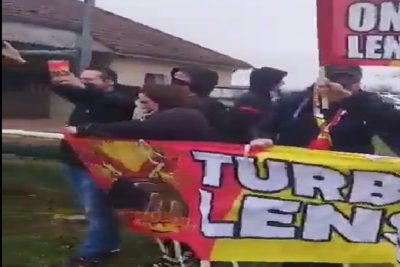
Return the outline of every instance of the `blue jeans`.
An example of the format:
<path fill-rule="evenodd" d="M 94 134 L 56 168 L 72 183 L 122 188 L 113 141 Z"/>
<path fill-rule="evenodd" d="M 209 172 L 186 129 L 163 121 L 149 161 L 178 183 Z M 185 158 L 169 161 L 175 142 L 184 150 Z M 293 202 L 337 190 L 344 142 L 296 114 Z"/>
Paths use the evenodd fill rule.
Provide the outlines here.
<path fill-rule="evenodd" d="M 65 171 L 73 187 L 80 205 L 84 212 L 89 224 L 87 233 L 83 243 L 79 248 L 77 256 L 96 261 L 101 260 L 102 255 L 119 249 L 120 241 L 118 226 L 118 221 L 111 205 L 107 199 L 103 191 L 97 187 L 93 179 L 89 176 L 88 172 L 84 169 L 67 165 L 65 167 Z"/>

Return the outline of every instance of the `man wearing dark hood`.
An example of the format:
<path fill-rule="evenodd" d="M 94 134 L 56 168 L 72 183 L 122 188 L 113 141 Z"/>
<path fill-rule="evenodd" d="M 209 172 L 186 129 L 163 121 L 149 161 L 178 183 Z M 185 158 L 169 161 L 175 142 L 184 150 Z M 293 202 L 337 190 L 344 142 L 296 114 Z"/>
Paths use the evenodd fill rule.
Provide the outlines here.
<path fill-rule="evenodd" d="M 235 101 L 235 106 L 241 108 L 249 108 L 253 109 L 258 112 L 263 113 L 269 112 L 271 106 L 271 102 L 272 94 L 277 92 L 283 84 L 283 80 L 286 76 L 287 72 L 278 69 L 267 67 L 263 67 L 259 69 L 255 69 L 251 72 L 250 79 L 250 86 L 249 91 L 245 93 Z"/>
<path fill-rule="evenodd" d="M 232 112 L 235 119 L 234 129 L 232 131 L 235 135 L 238 143 L 248 142 L 250 138 L 251 129 L 263 119 L 270 114 L 272 107 L 272 96 L 278 94 L 280 87 L 284 84 L 283 80 L 286 76 L 287 72 L 278 69 L 267 67 L 262 67 L 262 68 L 252 70 L 250 77 L 250 86 L 249 91 L 245 93 L 236 100 Z"/>
<path fill-rule="evenodd" d="M 212 70 L 198 67 L 192 67 L 188 68 L 173 68 L 171 72 L 172 79 L 171 84 L 186 85 L 190 88 L 192 94 L 189 101 L 189 106 L 200 111 L 207 119 L 214 132 L 214 141 L 222 141 L 226 139 L 224 133 L 226 129 L 224 126 L 226 122 L 227 113 L 227 109 L 224 104 L 215 99 L 210 97 L 210 95 L 218 83 L 218 73 Z"/>

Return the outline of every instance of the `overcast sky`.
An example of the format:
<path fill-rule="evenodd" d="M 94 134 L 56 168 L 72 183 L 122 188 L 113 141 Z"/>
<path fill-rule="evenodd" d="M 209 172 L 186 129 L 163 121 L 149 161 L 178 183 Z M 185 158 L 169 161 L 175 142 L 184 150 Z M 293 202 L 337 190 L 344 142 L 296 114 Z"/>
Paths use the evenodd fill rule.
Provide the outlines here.
<path fill-rule="evenodd" d="M 97 0 L 96 5 L 104 9 L 161 30 L 220 52 L 246 61 L 258 67 L 263 66 L 271 66 L 281 68 L 290 72 L 286 82 L 288 87 L 303 87 L 309 85 L 315 78 L 318 72 L 316 20 L 315 15 L 316 11 L 315 0 Z"/>

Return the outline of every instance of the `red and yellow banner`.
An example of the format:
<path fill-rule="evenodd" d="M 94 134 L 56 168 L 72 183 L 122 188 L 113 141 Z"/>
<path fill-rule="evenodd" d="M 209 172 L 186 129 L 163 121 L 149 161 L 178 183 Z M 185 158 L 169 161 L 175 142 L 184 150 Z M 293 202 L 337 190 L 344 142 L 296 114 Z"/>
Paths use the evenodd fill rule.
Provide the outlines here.
<path fill-rule="evenodd" d="M 400 1 L 396 0 L 368 0 L 364 1 L 354 0 L 317 0 L 318 18 L 319 53 L 321 66 L 332 65 L 344 66 L 349 65 L 400 66 Z"/>
<path fill-rule="evenodd" d="M 395 262 L 400 224 L 400 158 L 395 158 L 317 151 L 294 148 L 274 147 L 269 151 L 247 157 L 243 157 L 243 146 L 224 144 L 184 142 L 145 142 L 90 139 L 66 137 L 99 185 L 108 192 L 110 199 L 132 230 L 160 238 L 174 239 L 190 245 L 202 260 L 217 261 L 370 263 Z"/>

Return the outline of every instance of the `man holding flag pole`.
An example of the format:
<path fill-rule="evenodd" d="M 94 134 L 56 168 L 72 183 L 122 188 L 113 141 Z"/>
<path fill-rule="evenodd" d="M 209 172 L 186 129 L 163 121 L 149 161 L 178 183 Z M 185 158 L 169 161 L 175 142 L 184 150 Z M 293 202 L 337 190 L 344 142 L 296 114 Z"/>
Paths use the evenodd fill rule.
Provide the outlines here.
<path fill-rule="evenodd" d="M 250 149 L 258 147 L 269 147 L 275 144 L 279 145 L 305 147 L 318 150 L 330 150 L 344 152 L 368 154 L 375 154 L 372 138 L 377 135 L 390 147 L 395 154 L 400 155 L 400 112 L 392 104 L 386 103 L 378 94 L 367 92 L 361 90 L 362 70 L 360 66 L 400 66 L 400 1 L 373 0 L 361 2 L 353 0 L 317 0 L 320 71 L 317 82 L 306 90 L 283 96 L 272 116 L 259 125 L 255 138 L 250 144 Z M 325 263 L 296 263 L 296 266 L 302 266 L 325 265 Z M 399 249 L 399 231 L 396 245 Z M 283 265 L 292 265 L 290 262 Z"/>

